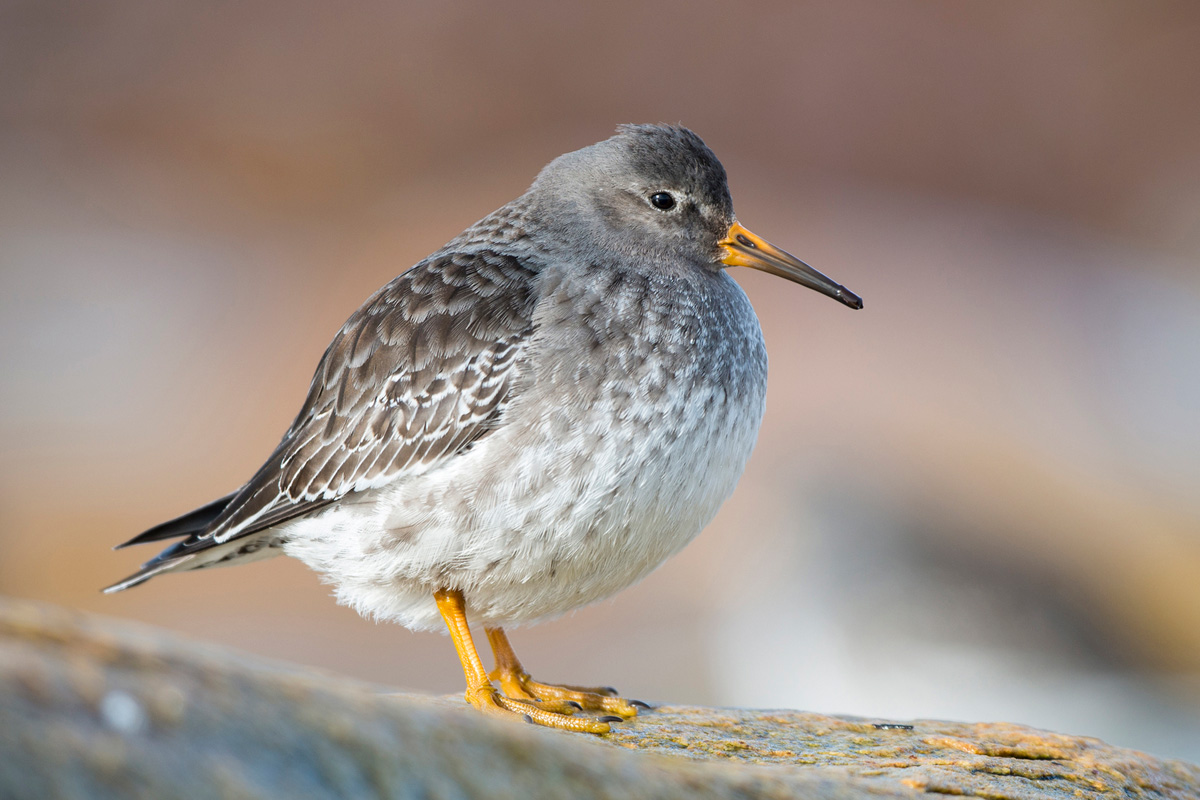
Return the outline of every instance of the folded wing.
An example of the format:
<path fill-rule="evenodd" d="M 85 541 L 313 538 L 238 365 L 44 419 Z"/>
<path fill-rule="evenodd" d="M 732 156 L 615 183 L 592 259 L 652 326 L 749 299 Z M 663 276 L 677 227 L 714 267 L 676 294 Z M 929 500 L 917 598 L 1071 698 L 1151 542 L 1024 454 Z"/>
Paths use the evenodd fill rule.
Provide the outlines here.
<path fill-rule="evenodd" d="M 508 254 L 481 250 L 435 256 L 401 275 L 370 298 L 339 331 L 320 362 L 301 411 L 270 458 L 239 492 L 180 518 L 186 524 L 165 523 L 121 545 L 186 536 L 110 591 L 130 587 L 162 571 L 202 567 L 213 561 L 200 557 L 204 551 L 220 547 L 222 561 L 239 552 L 231 543 L 316 510 L 347 495 L 433 469 L 502 425 L 504 410 L 517 391 L 521 357 L 532 334 L 537 265 Z"/>

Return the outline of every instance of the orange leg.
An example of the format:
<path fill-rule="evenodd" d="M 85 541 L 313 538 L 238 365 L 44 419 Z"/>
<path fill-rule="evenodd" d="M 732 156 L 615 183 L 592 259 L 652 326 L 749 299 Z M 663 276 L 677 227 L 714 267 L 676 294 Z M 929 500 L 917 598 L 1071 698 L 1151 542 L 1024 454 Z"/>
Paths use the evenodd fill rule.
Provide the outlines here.
<path fill-rule="evenodd" d="M 542 707 L 562 713 L 570 713 L 572 709 L 606 712 L 624 718 L 630 718 L 637 715 L 639 707 L 648 708 L 646 704 L 639 701 L 628 701 L 618 696 L 616 690 L 605 687 L 583 687 L 564 685 L 545 684 L 533 680 L 525 670 L 514 652 L 505 632 L 500 628 L 485 628 L 496 662 L 496 668 L 490 677 L 499 681 L 503 693 L 510 698 L 539 702 Z"/>
<path fill-rule="evenodd" d="M 475 708 L 489 714 L 511 718 L 523 718 L 528 722 L 567 730 L 592 733 L 606 733 L 611 729 L 606 719 L 577 718 L 545 708 L 535 701 L 507 697 L 498 691 L 491 683 L 473 642 L 466 617 L 463 595 L 459 590 L 438 590 L 434 596 L 440 613 L 448 628 L 462 665 L 467 685 L 465 698 Z"/>

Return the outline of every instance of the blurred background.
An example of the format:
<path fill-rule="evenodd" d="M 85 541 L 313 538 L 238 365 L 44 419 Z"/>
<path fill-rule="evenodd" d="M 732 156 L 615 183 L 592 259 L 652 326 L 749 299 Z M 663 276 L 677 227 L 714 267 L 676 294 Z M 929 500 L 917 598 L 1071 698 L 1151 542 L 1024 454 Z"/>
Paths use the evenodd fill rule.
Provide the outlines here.
<path fill-rule="evenodd" d="M 619 2 L 577 7 L 556 2 L 169 3 L 8 0 L 0 12 L 0 592 L 138 620 L 253 652 L 418 691 L 460 692 L 463 678 L 448 638 L 365 622 L 334 603 L 316 576 L 289 559 L 163 579 L 113 597 L 98 593 L 154 552 L 110 552 L 112 544 L 239 486 L 269 453 L 296 413 L 323 347 L 363 298 L 467 225 L 520 193 L 550 158 L 608 136 L 618 122 L 683 122 L 701 134 L 726 164 L 740 220 L 864 296 L 862 313 L 759 273 L 736 272 L 761 316 L 771 358 L 771 389 L 759 446 L 738 491 L 696 543 L 641 584 L 606 602 L 512 637 L 526 665 L 543 680 L 606 683 L 647 701 L 791 708 L 879 717 L 1016 721 L 1200 762 L 1200 5 L 1189 2 Z"/>

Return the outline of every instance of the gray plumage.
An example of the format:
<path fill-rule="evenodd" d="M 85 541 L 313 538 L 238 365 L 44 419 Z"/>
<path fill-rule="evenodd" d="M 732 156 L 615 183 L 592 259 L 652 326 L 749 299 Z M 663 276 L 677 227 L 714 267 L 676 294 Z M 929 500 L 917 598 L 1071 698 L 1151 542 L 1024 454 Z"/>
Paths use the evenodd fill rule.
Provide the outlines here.
<path fill-rule="evenodd" d="M 753 446 L 764 407 L 767 357 L 756 318 L 744 294 L 723 270 L 721 242 L 735 221 L 724 169 L 697 135 L 673 126 L 623 126 L 613 138 L 558 158 L 544 169 L 527 193 L 480 221 L 377 292 L 341 328 L 320 362 L 300 413 L 266 463 L 240 491 L 125 543 L 184 537 L 109 592 L 134 586 L 157 574 L 251 560 L 284 551 L 317 569 L 360 612 L 428 630 L 441 627 L 431 594 L 438 589 L 460 589 L 476 621 L 496 625 L 538 621 L 601 598 L 637 581 L 694 537 L 733 489 Z M 659 209 L 653 197 L 668 192 L 673 206 Z"/>

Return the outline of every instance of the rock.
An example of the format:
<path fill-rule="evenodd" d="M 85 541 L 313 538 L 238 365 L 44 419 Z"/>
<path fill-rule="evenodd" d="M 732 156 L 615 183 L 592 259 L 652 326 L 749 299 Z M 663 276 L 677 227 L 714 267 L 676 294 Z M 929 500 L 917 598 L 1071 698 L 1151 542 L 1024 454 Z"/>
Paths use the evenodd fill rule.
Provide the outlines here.
<path fill-rule="evenodd" d="M 249 658 L 171 637 L 155 630 L 27 602 L 0 600 L 0 798 L 464 798 L 804 797 L 813 798 L 915 797 L 929 793 L 1005 798 L 1200 798 L 1200 768 L 1087 740 L 1013 725 L 917 721 L 907 724 L 785 711 L 756 711 L 663 706 L 603 737 L 589 737 L 485 719 L 457 699 L 385 694 L 378 687 Z"/>

